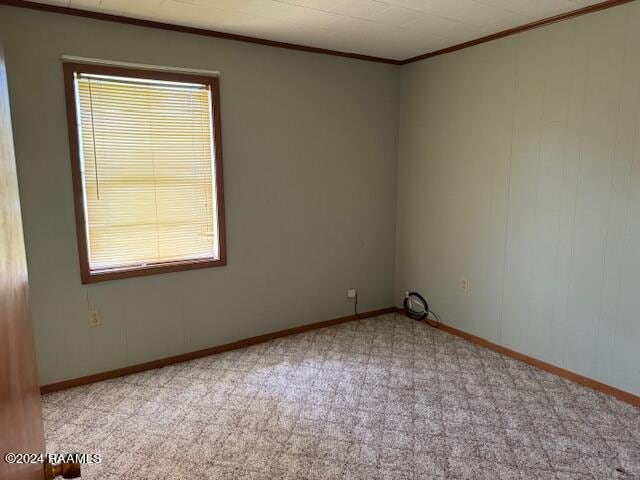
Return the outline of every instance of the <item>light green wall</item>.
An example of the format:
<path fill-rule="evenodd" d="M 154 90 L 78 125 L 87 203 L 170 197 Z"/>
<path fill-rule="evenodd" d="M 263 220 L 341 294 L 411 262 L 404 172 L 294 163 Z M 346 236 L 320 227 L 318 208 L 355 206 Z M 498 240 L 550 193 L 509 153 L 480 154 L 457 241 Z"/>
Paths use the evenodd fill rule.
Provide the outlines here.
<path fill-rule="evenodd" d="M 35 328 L 40 381 L 44 384 L 170 356 L 285 328 L 352 314 L 353 302 L 345 297 L 347 287 L 359 288 L 361 311 L 393 305 L 395 199 L 397 144 L 398 67 L 235 42 L 3 6 L 0 10 L 0 39 L 5 45 L 30 277 L 32 314 Z M 228 266 L 83 286 L 80 282 L 76 243 L 61 59 L 63 54 L 141 63 L 218 70 L 221 74 L 221 93 L 228 256 Z M 103 325 L 98 328 L 88 328 L 87 307 L 100 309 Z"/>
<path fill-rule="evenodd" d="M 396 303 L 401 301 L 404 290 L 415 289 L 424 293 L 446 323 L 523 353 L 640 395 L 640 63 L 640 2 L 632 3 L 417 63 L 402 68 L 397 214 Z M 459 288 L 460 278 L 465 274 L 471 286 L 468 297 Z"/>
<path fill-rule="evenodd" d="M 353 310 L 344 290 L 357 286 L 363 311 L 393 304 L 400 304 L 404 290 L 423 291 L 445 322 L 515 350 L 636 393 L 640 393 L 640 279 L 640 113 L 640 3 L 633 3 L 399 68 L 391 66 L 0 6 L 0 38 L 6 48 L 41 383 L 49 383 L 164 357 L 298 325 L 349 314 Z M 229 266 L 82 286 L 79 279 L 60 55 L 64 54 L 221 71 L 221 83 Z M 88 307 L 100 309 L 104 325 L 90 330 L 86 319 Z M 468 297 L 458 287 L 463 274 L 471 281 Z"/>

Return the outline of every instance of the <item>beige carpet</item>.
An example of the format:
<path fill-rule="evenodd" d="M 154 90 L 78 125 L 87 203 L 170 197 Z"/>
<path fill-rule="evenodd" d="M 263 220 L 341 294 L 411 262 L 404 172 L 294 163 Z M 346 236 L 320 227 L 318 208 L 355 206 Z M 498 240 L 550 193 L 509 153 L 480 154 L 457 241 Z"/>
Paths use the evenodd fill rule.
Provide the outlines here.
<path fill-rule="evenodd" d="M 442 479 L 640 479 L 640 410 L 631 406 L 401 316 L 387 315 L 279 339 L 251 347 L 126 377 L 47 395 L 43 399 L 49 452 L 101 453 L 103 463 L 83 466 L 85 479 Z"/>

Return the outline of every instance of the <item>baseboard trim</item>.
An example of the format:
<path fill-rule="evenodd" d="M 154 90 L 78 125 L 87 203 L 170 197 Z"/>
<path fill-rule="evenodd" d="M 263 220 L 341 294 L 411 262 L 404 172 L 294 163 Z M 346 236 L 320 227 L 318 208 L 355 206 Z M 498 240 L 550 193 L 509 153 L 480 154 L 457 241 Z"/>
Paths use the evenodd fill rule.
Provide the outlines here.
<path fill-rule="evenodd" d="M 395 312 L 395 306 L 362 313 L 358 316 L 350 315 L 333 319 L 300 326 L 256 336 L 230 343 L 148 362 L 63 381 L 41 386 L 39 391 L 44 394 L 102 381 L 145 371 L 210 355 L 229 351 L 265 342 L 271 340 L 352 321 Z"/>
<path fill-rule="evenodd" d="M 482 338 L 442 323 L 438 326 L 441 330 L 464 339 L 478 345 L 500 353 L 574 382 L 614 397 L 624 402 L 635 406 L 640 407 L 640 396 L 627 392 L 581 375 L 534 358 L 499 345 Z M 396 312 L 404 315 L 404 310 L 400 308 L 396 307 Z"/>

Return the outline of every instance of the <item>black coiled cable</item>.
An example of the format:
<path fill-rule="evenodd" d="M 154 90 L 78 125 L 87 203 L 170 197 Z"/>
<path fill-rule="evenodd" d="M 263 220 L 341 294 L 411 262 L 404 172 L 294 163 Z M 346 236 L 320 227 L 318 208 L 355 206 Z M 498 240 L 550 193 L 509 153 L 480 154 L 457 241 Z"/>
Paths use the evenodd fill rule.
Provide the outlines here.
<path fill-rule="evenodd" d="M 430 325 L 438 328 L 440 323 L 439 316 L 429 308 L 428 302 L 426 300 L 422 295 L 416 292 L 409 292 L 405 297 L 403 304 L 406 316 L 418 321 L 424 321 Z M 430 312 L 436 320 L 435 326 L 427 320 Z M 420 304 L 424 307 L 418 310 L 411 307 L 415 304 Z"/>

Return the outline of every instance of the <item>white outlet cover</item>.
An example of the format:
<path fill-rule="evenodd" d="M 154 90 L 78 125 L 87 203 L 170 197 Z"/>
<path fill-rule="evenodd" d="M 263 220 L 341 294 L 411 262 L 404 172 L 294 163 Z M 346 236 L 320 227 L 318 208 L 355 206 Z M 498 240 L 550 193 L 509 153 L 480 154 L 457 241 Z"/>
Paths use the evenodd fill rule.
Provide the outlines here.
<path fill-rule="evenodd" d="M 355 298 L 357 293 L 356 289 L 348 289 L 347 292 L 347 298 Z"/>

